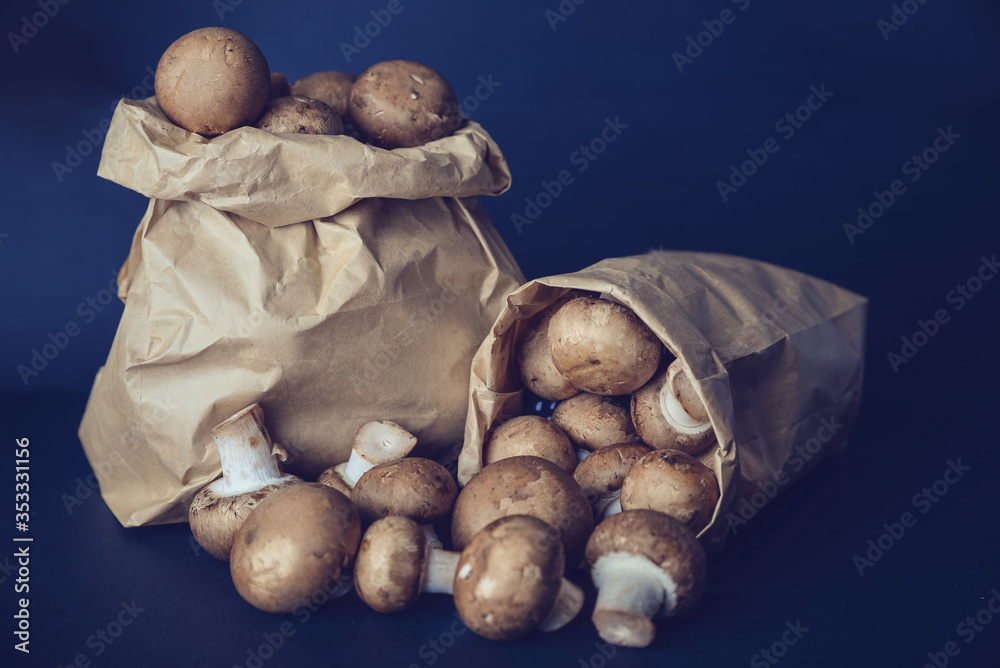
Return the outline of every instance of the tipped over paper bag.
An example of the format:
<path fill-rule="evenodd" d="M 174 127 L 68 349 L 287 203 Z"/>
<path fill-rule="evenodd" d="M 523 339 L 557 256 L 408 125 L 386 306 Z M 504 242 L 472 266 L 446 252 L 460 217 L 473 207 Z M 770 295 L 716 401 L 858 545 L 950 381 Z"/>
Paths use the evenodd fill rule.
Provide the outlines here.
<path fill-rule="evenodd" d="M 844 447 L 858 411 L 863 377 L 866 299 L 819 279 L 758 261 L 717 254 L 654 251 L 640 256 L 605 260 L 578 272 L 533 280 L 508 296 L 507 305 L 474 358 L 464 445 L 459 459 L 458 478 L 463 485 L 481 468 L 483 439 L 494 424 L 522 413 L 523 390 L 515 363 L 515 351 L 528 319 L 573 289 L 602 293 L 630 308 L 652 329 L 670 353 L 680 359 L 705 405 L 719 442 L 698 458 L 715 472 L 722 494 L 711 523 L 699 535 L 708 547 L 721 548 L 731 528 L 736 530 L 764 505 L 831 454 Z"/>
<path fill-rule="evenodd" d="M 119 293 L 126 306 L 107 361 L 95 380 L 79 434 L 108 506 L 125 526 L 184 521 L 191 497 L 222 470 L 209 429 L 252 402 L 261 402 L 270 432 L 293 456 L 285 469 L 311 480 L 324 468 L 347 459 L 357 428 L 374 418 L 396 421 L 418 437 L 417 455 L 433 456 L 462 441 L 471 358 L 502 307 L 505 296 L 523 281 L 522 274 L 475 197 L 506 191 L 511 179 L 500 149 L 479 125 L 470 121 L 454 135 L 417 148 L 385 151 L 344 136 L 276 135 L 243 127 L 209 140 L 170 124 L 152 99 L 120 102 L 108 133 L 98 174 L 152 198 L 119 278 Z"/>

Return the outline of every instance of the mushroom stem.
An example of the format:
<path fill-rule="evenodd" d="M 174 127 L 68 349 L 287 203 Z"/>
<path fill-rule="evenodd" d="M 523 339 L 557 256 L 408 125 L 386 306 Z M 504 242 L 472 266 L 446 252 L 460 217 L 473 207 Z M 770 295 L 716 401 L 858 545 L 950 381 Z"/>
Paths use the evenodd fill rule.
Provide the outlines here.
<path fill-rule="evenodd" d="M 461 554 L 462 553 L 431 548 L 424 567 L 424 583 L 421 590 L 430 593 L 453 594 L 455 576 Z"/>
<path fill-rule="evenodd" d="M 259 404 L 254 403 L 212 429 L 211 433 L 219 450 L 224 479 L 220 492 L 225 495 L 235 495 L 255 490 L 278 481 L 283 477 L 277 466 L 277 459 L 286 460 L 287 454 L 281 446 L 272 443 L 264 423 L 263 412 Z"/>
<path fill-rule="evenodd" d="M 574 619 L 582 608 L 584 601 L 584 595 L 582 589 L 565 578 L 562 578 L 560 588 L 552 608 L 545 618 L 541 622 L 538 629 L 544 632 L 550 632 L 560 629 Z"/>
<path fill-rule="evenodd" d="M 598 515 L 603 518 L 606 518 L 622 512 L 620 490 L 606 500 L 600 503 L 596 509 Z"/>
<path fill-rule="evenodd" d="M 351 453 L 348 461 L 336 467 L 336 471 L 340 473 L 349 486 L 353 487 L 361 476 L 376 465 L 398 460 L 406 456 L 416 444 L 416 438 L 396 423 L 389 421 L 379 422 L 374 421 L 364 424 L 357 432 Z"/>
<path fill-rule="evenodd" d="M 694 418 L 686 411 L 673 391 L 670 382 L 665 382 L 660 392 L 660 399 L 661 409 L 665 417 L 669 423 L 676 428 L 688 430 L 695 430 L 707 424 L 707 422 L 703 422 Z"/>
<path fill-rule="evenodd" d="M 348 484 L 352 487 L 364 473 L 373 468 L 374 464 L 365 460 L 356 450 L 353 449 L 347 462 L 338 466 L 337 470 Z"/>
<path fill-rule="evenodd" d="M 436 550 L 442 550 L 444 546 L 442 541 L 435 531 L 433 524 L 421 524 L 420 526 L 424 533 L 429 547 Z"/>
<path fill-rule="evenodd" d="M 665 607 L 669 612 L 676 604 L 676 585 L 664 571 L 644 557 L 621 552 L 614 552 L 599 558 L 592 568 L 592 578 L 598 594 L 592 619 L 602 639 L 616 645 L 630 647 L 644 647 L 650 644 L 655 636 L 656 630 L 651 618 Z"/>

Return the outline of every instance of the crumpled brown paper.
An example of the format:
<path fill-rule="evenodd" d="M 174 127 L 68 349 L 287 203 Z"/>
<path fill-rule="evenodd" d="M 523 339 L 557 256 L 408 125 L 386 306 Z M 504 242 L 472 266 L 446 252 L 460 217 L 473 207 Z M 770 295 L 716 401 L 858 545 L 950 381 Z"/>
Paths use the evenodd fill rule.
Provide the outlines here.
<path fill-rule="evenodd" d="M 417 148 L 385 151 L 344 136 L 275 135 L 245 127 L 208 140 L 170 124 L 152 99 L 120 102 L 108 133 L 98 174 L 152 198 L 119 278 L 119 292 L 126 306 L 106 364 L 97 375 L 79 433 L 108 505 L 125 526 L 185 521 L 191 496 L 222 471 L 209 429 L 255 400 L 261 403 L 270 432 L 293 456 L 286 469 L 311 480 L 325 467 L 347 459 L 356 429 L 373 418 L 394 420 L 419 437 L 416 453 L 431 456 L 462 440 L 471 358 L 502 307 L 504 297 L 524 280 L 518 266 L 476 200 L 477 195 L 502 193 L 511 179 L 500 149 L 479 125 L 470 121 L 454 135 Z"/>
<path fill-rule="evenodd" d="M 863 375 L 867 299 L 822 280 L 762 262 L 719 254 L 653 251 L 641 256 L 605 260 L 578 272 L 533 280 L 508 296 L 505 308 L 474 358 L 464 445 L 459 459 L 458 478 L 463 485 L 481 468 L 483 438 L 494 423 L 521 413 L 523 393 L 513 355 L 526 320 L 572 289 L 600 292 L 632 309 L 658 336 L 670 353 L 681 359 L 707 409 L 719 442 L 699 458 L 717 474 L 722 494 L 711 524 L 698 535 L 708 547 L 720 548 L 731 530 L 737 532 L 758 510 L 829 455 L 845 447 L 859 407 Z"/>

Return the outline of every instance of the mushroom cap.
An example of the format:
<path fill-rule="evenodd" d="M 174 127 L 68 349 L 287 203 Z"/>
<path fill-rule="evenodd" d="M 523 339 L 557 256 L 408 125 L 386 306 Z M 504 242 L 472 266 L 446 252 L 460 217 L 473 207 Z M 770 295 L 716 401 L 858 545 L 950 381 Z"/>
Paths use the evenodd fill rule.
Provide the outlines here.
<path fill-rule="evenodd" d="M 288 96 L 292 95 L 291 88 L 286 76 L 280 72 L 272 72 L 270 76 L 270 91 L 269 98 L 271 99 Z"/>
<path fill-rule="evenodd" d="M 612 301 L 588 297 L 580 297 L 567 302 L 550 319 L 547 339 L 554 366 L 576 387 L 587 392 L 604 395 L 623 395 L 633 392 L 649 380 L 659 366 L 662 344 L 656 335 L 629 309 Z"/>
<path fill-rule="evenodd" d="M 519 343 L 516 355 L 516 364 L 521 381 L 531 392 L 544 399 L 557 401 L 569 398 L 579 393 L 579 389 L 573 386 L 566 377 L 562 375 L 553 363 L 548 344 L 549 323 L 557 308 L 549 307 L 534 316 L 529 323 Z M 562 302 L 556 302 L 556 307 Z"/>
<path fill-rule="evenodd" d="M 651 510 L 640 509 L 623 511 L 604 520 L 595 529 L 586 546 L 586 560 L 592 568 L 600 557 L 615 553 L 625 553 L 644 557 L 664 571 L 676 583 L 675 602 L 672 612 L 681 613 L 695 606 L 701 598 L 705 586 L 707 567 L 707 560 L 704 550 L 693 532 L 681 522 L 665 514 Z"/>
<path fill-rule="evenodd" d="M 310 98 L 321 101 L 330 107 L 342 118 L 347 116 L 350 90 L 357 78 L 354 74 L 338 71 L 321 71 L 309 75 L 298 80 L 291 84 L 291 94 Z"/>
<path fill-rule="evenodd" d="M 624 443 L 605 447 L 594 451 L 578 464 L 573 476 L 592 504 L 596 505 L 619 492 L 626 475 L 636 462 L 651 451 L 647 445 L 636 443 Z"/>
<path fill-rule="evenodd" d="M 329 588 L 353 562 L 360 539 L 361 528 L 357 511 L 344 495 L 319 483 L 301 483 L 283 487 L 265 498 L 243 523 L 235 538 L 230 560 L 231 573 L 235 586 L 242 597 L 257 608 L 270 612 L 292 612 L 309 598 Z"/>
<path fill-rule="evenodd" d="M 409 517 L 422 525 L 446 518 L 454 506 L 458 493 L 457 485 L 452 475 L 441 465 L 431 460 L 417 457 L 409 457 L 397 461 L 375 466 L 359 478 L 352 491 L 351 500 L 366 524 L 390 515 Z"/>
<path fill-rule="evenodd" d="M 483 462 L 487 465 L 496 461 L 518 455 L 529 455 L 541 457 L 553 462 L 568 473 L 572 474 L 578 460 L 573 446 L 568 436 L 559 426 L 540 416 L 526 415 L 512 418 L 494 428 L 489 435 L 484 445 Z"/>
<path fill-rule="evenodd" d="M 214 136 L 251 123 L 260 115 L 270 94 L 270 72 L 266 59 L 258 47 L 246 36 L 234 30 L 220 27 L 207 27 L 187 33 L 171 44 L 160 58 L 155 75 L 154 86 L 158 104 L 168 118 L 183 129 L 206 136 Z"/>
<path fill-rule="evenodd" d="M 415 147 L 452 134 L 460 125 L 462 121 L 456 94 L 443 76 L 428 66 L 413 61 L 393 60 L 378 63 L 369 68 L 359 76 L 352 87 L 349 102 L 349 113 L 358 132 L 366 141 L 383 148 Z"/>
<path fill-rule="evenodd" d="M 664 393 L 671 393 L 671 387 L 667 384 L 668 370 L 664 369 L 657 373 L 641 388 L 631 396 L 631 416 L 634 426 L 642 440 L 653 448 L 679 450 L 695 456 L 710 447 L 715 441 L 715 434 L 705 412 L 705 421 L 701 426 L 681 427 L 670 423 L 664 413 L 663 401 L 669 399 Z M 682 395 L 688 394 L 689 390 L 684 390 L 684 384 L 690 385 L 690 381 L 683 377 L 681 391 Z M 691 416 L 689 424 L 694 425 L 697 419 Z M 680 360 L 675 360 L 671 367 Z"/>
<path fill-rule="evenodd" d="M 322 471 L 317 479 L 317 483 L 325 485 L 341 493 L 350 498 L 352 494 L 352 487 L 346 481 L 337 469 L 339 465 L 334 465 Z"/>
<path fill-rule="evenodd" d="M 207 485 L 196 494 L 190 505 L 188 518 L 191 531 L 199 545 L 217 559 L 228 562 L 236 533 L 245 520 L 261 501 L 275 491 L 287 485 L 304 482 L 299 478 L 290 474 L 285 474 L 279 482 L 267 485 L 258 489 L 234 495 L 226 495 L 221 491 L 226 480 L 222 478 Z"/>
<path fill-rule="evenodd" d="M 698 460 L 683 452 L 674 450 L 655 450 L 639 459 L 625 477 L 621 490 L 621 502 L 623 510 L 634 509 L 651 509 L 667 514 L 686 524 L 693 532 L 698 533 L 709 524 L 720 498 L 719 486 L 714 472 Z"/>
<path fill-rule="evenodd" d="M 389 516 L 373 522 L 362 538 L 354 566 L 354 582 L 356 590 L 363 601 L 378 612 L 387 613 L 401 611 L 411 606 L 420 595 L 426 557 L 429 549 L 425 533 L 418 524 L 409 518 L 398 516 Z"/>
<path fill-rule="evenodd" d="M 543 521 L 531 516 L 513 515 L 494 520 L 476 534 L 462 552 L 454 580 L 454 603 L 463 621 L 476 634 L 494 640 L 512 640 L 535 630 L 553 607 L 560 589 L 565 564 L 563 543 L 551 537 L 551 528 Z"/>
<path fill-rule="evenodd" d="M 341 118 L 328 106 L 323 102 L 302 96 L 287 96 L 274 98 L 268 101 L 264 111 L 255 124 L 257 128 L 276 134 L 310 134 L 333 135 L 343 134 L 344 128 Z"/>
<path fill-rule="evenodd" d="M 603 396 L 589 393 L 582 393 L 560 402 L 552 413 L 552 422 L 562 428 L 577 447 L 592 451 L 615 444 L 640 442 L 640 438 L 632 421 L 627 402 L 624 398 Z"/>
<path fill-rule="evenodd" d="M 569 563 L 574 565 L 579 563 L 588 536 L 593 528 L 593 513 L 586 496 L 570 475 L 548 460 L 532 456 L 515 456 L 487 465 L 469 480 L 459 495 L 454 507 L 452 519 L 452 539 L 455 549 L 462 550 L 480 530 L 498 518 L 513 515 L 528 515 L 539 519 L 548 524 L 552 535 L 562 540 Z"/>

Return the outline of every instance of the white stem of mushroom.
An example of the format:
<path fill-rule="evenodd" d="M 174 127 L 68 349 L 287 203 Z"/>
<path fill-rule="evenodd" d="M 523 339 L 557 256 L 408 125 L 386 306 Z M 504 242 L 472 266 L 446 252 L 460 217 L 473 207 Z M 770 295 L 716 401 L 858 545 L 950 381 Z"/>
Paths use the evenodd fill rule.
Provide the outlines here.
<path fill-rule="evenodd" d="M 584 594 L 580 587 L 563 578 L 557 597 L 550 612 L 541 622 L 538 628 L 545 633 L 560 629 L 574 619 L 582 608 L 584 601 Z"/>
<path fill-rule="evenodd" d="M 711 428 L 710 421 L 702 422 L 695 419 L 685 410 L 680 402 L 671 390 L 669 383 L 664 383 L 659 393 L 660 407 L 665 419 L 669 424 L 680 432 L 693 434 Z"/>
<path fill-rule="evenodd" d="M 424 583 L 422 588 L 424 592 L 435 593 L 453 594 L 454 580 L 461 554 L 460 552 L 447 551 L 439 549 L 430 549 L 425 566 Z"/>
<path fill-rule="evenodd" d="M 644 557 L 624 552 L 614 552 L 599 558 L 592 568 L 592 579 L 599 592 L 594 611 L 615 611 L 649 619 L 662 610 L 669 612 L 676 606 L 676 582 L 659 567 Z"/>
<path fill-rule="evenodd" d="M 444 546 L 440 538 L 437 534 L 432 524 L 421 524 L 420 526 L 424 533 L 429 547 L 433 549 L 441 550 Z"/>
<path fill-rule="evenodd" d="M 606 502 L 602 502 L 601 506 L 597 509 L 599 515 L 603 518 L 607 518 L 611 516 L 622 512 L 621 499 L 620 491 L 618 491 L 609 499 Z"/>
<path fill-rule="evenodd" d="M 219 450 L 224 479 L 219 492 L 226 495 L 234 495 L 252 491 L 281 480 L 283 476 L 278 468 L 275 455 L 279 452 L 279 448 L 273 445 L 264 425 L 262 410 L 255 404 L 250 410 L 245 410 L 213 429 L 212 434 Z"/>
<path fill-rule="evenodd" d="M 357 451 L 352 450 L 349 459 L 343 467 L 337 467 L 337 471 L 340 472 L 345 481 L 353 488 L 357 481 L 364 473 L 373 468 L 374 464 L 365 460 Z"/>
<path fill-rule="evenodd" d="M 365 423 L 359 430 L 348 461 L 337 469 L 349 486 L 353 487 L 361 476 L 376 465 L 398 460 L 406 456 L 416 444 L 416 438 L 397 424 L 390 422 L 373 422 Z"/>

